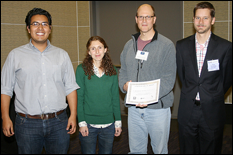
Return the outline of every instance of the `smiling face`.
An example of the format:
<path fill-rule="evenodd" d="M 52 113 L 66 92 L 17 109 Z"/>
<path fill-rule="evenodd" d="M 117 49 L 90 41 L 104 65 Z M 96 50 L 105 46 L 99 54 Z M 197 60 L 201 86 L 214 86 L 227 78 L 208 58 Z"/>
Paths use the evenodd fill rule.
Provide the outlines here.
<path fill-rule="evenodd" d="M 31 17 L 30 29 L 29 27 L 27 27 L 28 33 L 30 33 L 32 40 L 32 44 L 47 44 L 47 40 L 49 36 L 49 35 L 51 32 L 51 27 L 48 23 L 49 23 L 47 17 L 44 15 L 35 15 Z M 38 23 L 38 27 L 37 25 L 33 25 L 33 23 Z M 47 24 L 42 25 L 42 23 L 47 23 Z"/>
<path fill-rule="evenodd" d="M 107 48 L 104 48 L 104 46 L 100 41 L 96 40 L 97 41 L 92 41 L 89 47 L 89 52 L 88 52 L 91 57 L 92 57 L 94 65 L 95 64 L 99 64 L 102 60 L 104 56 L 105 52 L 106 54 Z"/>
<path fill-rule="evenodd" d="M 207 33 L 211 31 L 211 26 L 213 25 L 215 21 L 215 17 L 212 18 L 210 14 L 210 10 L 206 8 L 204 9 L 197 9 L 195 15 L 194 19 L 193 17 L 194 25 L 195 30 L 196 28 L 197 33 L 202 34 Z"/>

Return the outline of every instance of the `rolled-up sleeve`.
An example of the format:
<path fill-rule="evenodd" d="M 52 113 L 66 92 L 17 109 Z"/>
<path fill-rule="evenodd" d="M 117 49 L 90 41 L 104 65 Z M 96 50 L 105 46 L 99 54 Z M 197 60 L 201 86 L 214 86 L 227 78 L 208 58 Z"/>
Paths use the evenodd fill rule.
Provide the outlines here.
<path fill-rule="evenodd" d="M 74 91 L 75 90 L 80 88 L 78 84 L 77 85 L 76 80 L 73 67 L 72 63 L 68 54 L 66 56 L 65 74 L 63 80 L 65 87 L 66 95 L 67 95 Z"/>
<path fill-rule="evenodd" d="M 1 94 L 3 94 L 7 95 L 11 97 L 13 96 L 13 92 L 15 83 L 15 69 L 14 65 L 15 67 L 14 56 L 14 51 L 11 51 L 8 56 L 5 62 L 1 72 Z"/>

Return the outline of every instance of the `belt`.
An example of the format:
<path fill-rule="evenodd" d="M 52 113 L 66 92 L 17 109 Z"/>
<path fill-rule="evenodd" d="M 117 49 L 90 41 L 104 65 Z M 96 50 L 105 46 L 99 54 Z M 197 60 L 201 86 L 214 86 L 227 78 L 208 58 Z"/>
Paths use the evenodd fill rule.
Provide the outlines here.
<path fill-rule="evenodd" d="M 200 101 L 196 100 L 195 100 L 194 104 L 197 106 L 200 106 Z"/>
<path fill-rule="evenodd" d="M 43 119 L 41 120 L 47 119 L 45 120 L 52 118 L 56 117 L 55 116 L 55 115 L 59 115 L 65 110 L 63 110 L 53 113 L 51 113 L 39 115 L 31 115 L 20 113 L 18 113 L 20 116 L 34 119 Z"/>

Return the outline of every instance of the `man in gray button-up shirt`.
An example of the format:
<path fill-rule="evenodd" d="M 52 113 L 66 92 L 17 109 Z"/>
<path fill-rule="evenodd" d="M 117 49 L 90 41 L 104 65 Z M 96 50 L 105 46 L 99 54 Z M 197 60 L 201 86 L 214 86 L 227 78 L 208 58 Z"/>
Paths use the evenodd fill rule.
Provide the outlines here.
<path fill-rule="evenodd" d="M 8 137 L 14 135 L 13 124 L 9 116 L 9 110 L 10 100 L 14 91 L 16 95 L 15 102 L 16 117 L 15 126 L 15 135 L 18 146 L 19 153 L 41 153 L 44 146 L 47 153 L 67 153 L 69 146 L 69 134 L 73 134 L 76 130 L 77 100 L 77 95 L 76 91 L 79 87 L 76 82 L 73 67 L 71 61 L 67 52 L 60 48 L 51 45 L 48 39 L 51 32 L 52 24 L 51 14 L 44 10 L 39 8 L 35 8 L 29 12 L 25 20 L 28 32 L 31 36 L 30 42 L 27 44 L 14 49 L 10 52 L 2 69 L 1 76 L 1 102 L 2 126 L 4 135 Z M 66 109 L 66 96 L 67 98 L 70 110 L 70 115 L 69 119 L 67 118 Z"/>

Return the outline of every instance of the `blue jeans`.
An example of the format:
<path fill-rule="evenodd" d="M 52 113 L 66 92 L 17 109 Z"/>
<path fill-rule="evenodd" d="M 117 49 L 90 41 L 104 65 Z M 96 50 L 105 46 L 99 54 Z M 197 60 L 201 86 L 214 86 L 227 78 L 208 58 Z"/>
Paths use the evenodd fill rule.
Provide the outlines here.
<path fill-rule="evenodd" d="M 65 154 L 68 152 L 70 136 L 70 135 L 66 133 L 68 132 L 66 129 L 68 121 L 68 116 L 67 118 L 66 110 L 64 110 L 64 112 L 57 116 L 53 118 L 46 120 L 36 119 L 26 118 L 21 116 L 17 114 L 16 116 L 15 125 L 15 135 L 18 146 L 18 152 L 21 154 L 41 154 L 44 147 L 47 154 Z"/>
<path fill-rule="evenodd" d="M 96 152 L 96 148 L 97 138 L 98 136 L 98 146 L 99 150 L 98 154 L 112 154 L 113 140 L 114 142 L 115 126 L 113 122 L 111 125 L 105 128 L 95 128 L 91 126 L 88 123 L 87 126 L 89 131 L 89 135 L 84 137 L 83 137 L 81 133 L 79 131 L 79 138 L 81 142 L 81 149 L 83 154 L 95 154 Z"/>
<path fill-rule="evenodd" d="M 149 134 L 154 155 L 155 154 L 167 154 L 168 152 L 168 143 L 170 128 L 170 123 L 171 115 L 170 108 L 162 109 L 152 109 L 144 108 L 142 109 L 134 107 L 136 106 L 132 106 L 128 108 L 128 122 L 129 142 L 130 154 L 147 154 L 148 137 L 148 133 Z"/>

